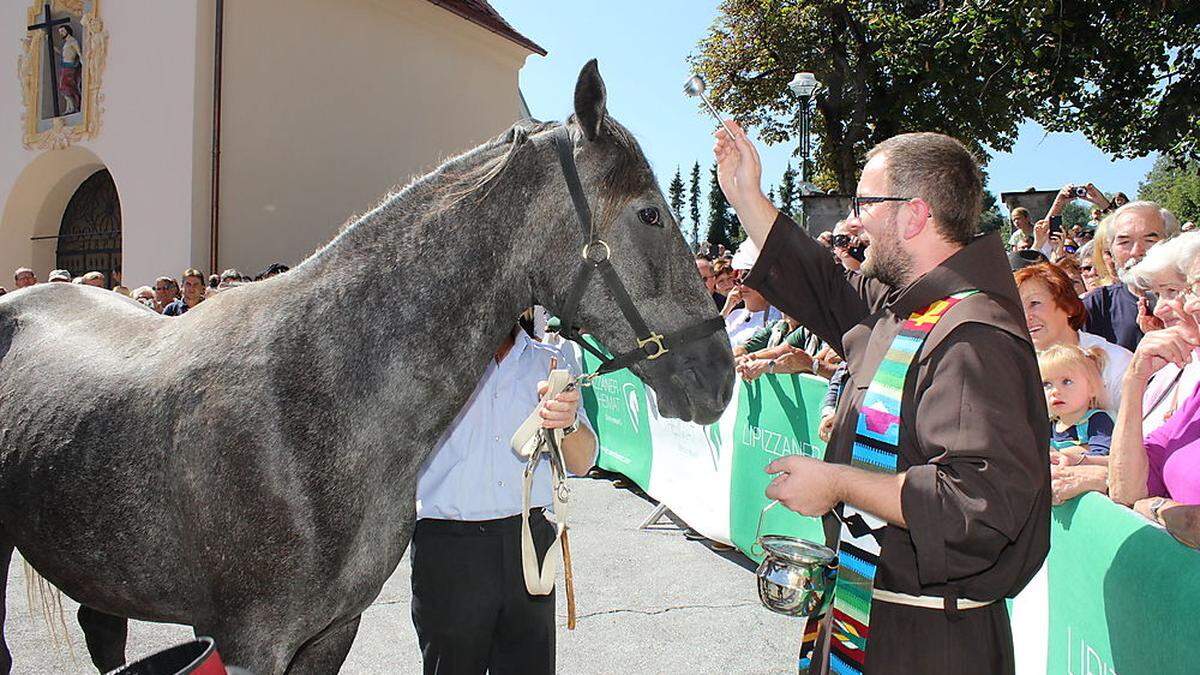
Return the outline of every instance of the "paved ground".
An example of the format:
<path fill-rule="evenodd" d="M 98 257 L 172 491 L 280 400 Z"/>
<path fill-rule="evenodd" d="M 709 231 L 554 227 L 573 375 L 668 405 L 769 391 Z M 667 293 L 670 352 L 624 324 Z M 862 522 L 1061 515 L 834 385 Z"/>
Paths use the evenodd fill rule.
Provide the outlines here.
<path fill-rule="evenodd" d="M 571 536 L 579 618 L 575 632 L 565 630 L 565 601 L 560 582 L 558 664 L 561 673 L 792 673 L 800 629 L 796 620 L 770 613 L 757 599 L 752 563 L 739 554 L 718 554 L 699 542 L 688 541 L 669 523 L 648 532 L 637 529 L 654 505 L 632 491 L 615 489 L 605 480 L 573 479 L 576 498 Z M 15 560 L 9 571 L 6 637 L 14 657 L 14 673 L 93 673 L 80 631 L 74 621 L 75 604 L 64 598 L 67 639 L 59 626 L 56 641 L 40 612 L 29 611 L 21 562 Z M 409 569 L 407 556 L 364 617 L 343 673 L 420 673 L 420 661 L 410 617 Z M 130 627 L 130 659 L 191 638 L 190 629 L 180 626 L 134 622 Z"/>

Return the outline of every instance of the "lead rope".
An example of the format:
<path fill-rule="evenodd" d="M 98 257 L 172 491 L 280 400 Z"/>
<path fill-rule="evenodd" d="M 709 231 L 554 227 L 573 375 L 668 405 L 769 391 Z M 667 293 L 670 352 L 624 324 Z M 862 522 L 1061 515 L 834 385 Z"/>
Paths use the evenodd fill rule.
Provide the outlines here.
<path fill-rule="evenodd" d="M 570 495 L 565 473 L 565 463 L 561 452 L 562 430 L 541 428 L 536 408 L 513 435 L 510 445 L 518 455 L 528 459 L 523 474 L 521 528 L 522 570 L 526 589 L 532 595 L 547 595 L 553 590 L 557 567 L 557 557 L 560 551 L 564 561 L 564 572 L 568 614 L 568 629 L 573 630 L 575 626 L 575 609 L 573 579 L 567 529 Z M 533 477 L 543 455 L 547 455 L 550 463 L 552 482 L 552 498 L 556 529 L 555 537 L 540 566 L 529 522 L 529 517 Z M 542 400 L 551 399 L 574 384 L 568 370 L 553 369 L 550 374 L 548 391 Z"/>

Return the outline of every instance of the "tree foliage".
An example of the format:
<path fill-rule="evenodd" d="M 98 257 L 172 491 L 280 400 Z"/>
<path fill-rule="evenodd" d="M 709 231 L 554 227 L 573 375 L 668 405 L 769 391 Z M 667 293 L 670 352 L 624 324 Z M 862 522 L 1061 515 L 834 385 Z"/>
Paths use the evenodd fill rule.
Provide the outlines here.
<path fill-rule="evenodd" d="M 783 174 L 779 186 L 780 211 L 794 217 L 795 213 L 795 200 L 797 196 L 796 181 L 798 173 L 789 162 Z"/>
<path fill-rule="evenodd" d="M 700 241 L 700 225 L 701 221 L 700 198 L 700 168 L 698 160 L 694 164 L 691 171 L 689 183 L 690 187 L 689 200 L 689 213 L 692 223 L 693 242 L 694 246 L 698 248 Z"/>
<path fill-rule="evenodd" d="M 733 249 L 739 227 L 730 205 L 719 185 L 717 175 L 715 162 L 710 169 L 709 202 L 709 212 L 707 236 L 707 241 L 713 244 L 722 244 L 728 249 Z"/>
<path fill-rule="evenodd" d="M 1154 201 L 1175 214 L 1181 222 L 1200 222 L 1200 162 L 1176 162 L 1166 157 L 1160 157 L 1148 173 L 1144 181 L 1139 184 L 1138 198 Z"/>
<path fill-rule="evenodd" d="M 1091 219 L 1090 212 L 1090 204 L 1086 207 L 1075 201 L 1067 203 L 1062 212 L 1062 225 L 1066 232 L 1070 232 L 1076 226 L 1084 227 Z"/>
<path fill-rule="evenodd" d="M 685 201 L 684 190 L 684 185 L 680 170 L 677 166 L 677 170 L 670 183 L 668 189 L 668 198 L 670 207 L 673 215 L 681 230 L 686 234 L 687 230 L 684 228 L 683 215 L 683 210 Z"/>
<path fill-rule="evenodd" d="M 1179 157 L 1200 155 L 1200 3 L 1190 0 L 1134 2 L 1127 0 L 979 0 L 971 3 L 927 0 L 724 0 L 717 18 L 691 60 L 719 106 L 756 129 L 766 143 L 788 142 L 796 134 L 798 101 L 786 86 L 796 71 L 811 70 L 823 85 L 815 97 L 816 183 L 849 194 L 865 151 L 884 139 L 907 131 L 940 131 L 960 139 L 986 162 L 986 148 L 1007 152 L 1014 144 L 1020 122 L 1032 118 L 1054 131 L 1081 131 L 1095 144 L 1115 156 L 1138 156 L 1159 150 Z"/>
<path fill-rule="evenodd" d="M 979 229 L 980 232 L 985 232 L 1001 231 L 1005 242 L 1011 234 L 1011 226 L 1001 214 L 999 210 L 996 196 L 991 191 L 985 190 L 983 200 L 981 218 Z"/>

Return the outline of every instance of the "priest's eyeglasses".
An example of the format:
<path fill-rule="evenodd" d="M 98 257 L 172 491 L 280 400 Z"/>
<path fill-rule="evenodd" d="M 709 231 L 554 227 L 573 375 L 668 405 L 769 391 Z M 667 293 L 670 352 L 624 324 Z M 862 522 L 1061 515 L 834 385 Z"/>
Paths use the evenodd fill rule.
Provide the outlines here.
<path fill-rule="evenodd" d="M 906 202 L 913 198 L 905 197 L 879 196 L 858 196 L 856 195 L 851 197 L 851 212 L 856 219 L 860 219 L 863 210 L 863 206 L 883 202 Z"/>

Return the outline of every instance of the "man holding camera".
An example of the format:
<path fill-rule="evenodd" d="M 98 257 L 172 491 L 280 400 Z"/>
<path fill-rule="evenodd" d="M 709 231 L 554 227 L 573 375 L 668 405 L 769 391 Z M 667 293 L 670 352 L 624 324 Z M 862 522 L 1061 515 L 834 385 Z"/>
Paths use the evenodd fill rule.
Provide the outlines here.
<path fill-rule="evenodd" d="M 745 281 L 844 355 L 850 370 L 824 461 L 796 455 L 774 461 L 766 470 L 777 475 L 766 495 L 807 516 L 825 516 L 826 543 L 838 546 L 840 564 L 831 620 L 820 628 L 825 639 L 807 642 L 800 656 L 804 672 L 833 672 L 910 673 L 1015 672 L 1012 637 L 1004 600 L 1017 594 L 1041 566 L 1049 547 L 1050 480 L 1045 454 L 1050 431 L 1037 365 L 1014 282 L 998 235 L 976 236 L 983 196 L 978 164 L 962 144 L 941 134 L 903 134 L 870 150 L 847 221 L 870 238 L 861 272 L 847 272 L 762 194 L 758 153 L 735 123 L 732 139 L 719 132 L 715 149 L 720 185 L 751 239 L 762 247 L 761 257 Z"/>

